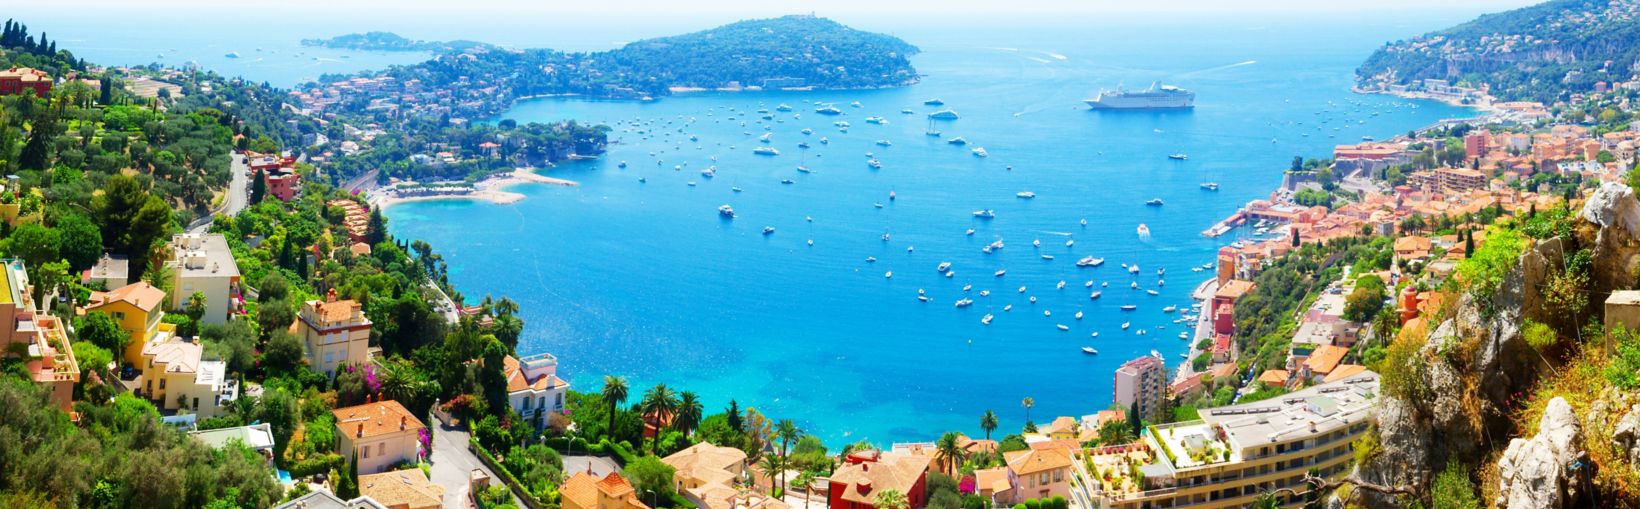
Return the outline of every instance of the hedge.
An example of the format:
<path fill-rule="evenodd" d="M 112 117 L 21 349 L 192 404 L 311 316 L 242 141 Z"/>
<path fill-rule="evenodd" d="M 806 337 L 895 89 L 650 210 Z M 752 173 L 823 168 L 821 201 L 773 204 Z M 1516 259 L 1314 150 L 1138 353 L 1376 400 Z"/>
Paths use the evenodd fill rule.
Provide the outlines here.
<path fill-rule="evenodd" d="M 300 478 L 322 473 L 327 473 L 334 468 L 339 469 L 345 464 L 345 459 L 337 453 L 327 453 L 322 455 L 315 455 L 290 466 L 288 471 L 292 478 Z"/>
<path fill-rule="evenodd" d="M 526 490 L 513 474 L 491 455 L 476 439 L 469 437 L 469 449 L 473 451 L 487 467 L 498 474 L 503 482 L 507 485 L 515 496 L 522 502 L 525 507 L 532 509 L 541 509 L 549 506 L 541 503 Z"/>

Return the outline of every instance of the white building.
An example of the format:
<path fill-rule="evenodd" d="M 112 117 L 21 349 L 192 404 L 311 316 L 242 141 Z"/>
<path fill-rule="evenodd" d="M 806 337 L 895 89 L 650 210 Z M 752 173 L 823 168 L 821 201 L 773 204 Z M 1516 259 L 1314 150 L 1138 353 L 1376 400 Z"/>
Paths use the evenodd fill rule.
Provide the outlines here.
<path fill-rule="evenodd" d="M 518 359 L 511 356 L 505 358 L 504 374 L 507 381 L 510 405 L 528 422 L 539 429 L 546 425 L 549 412 L 563 413 L 564 409 L 564 400 L 569 387 L 568 382 L 556 376 L 556 358 L 550 354 L 544 353 Z"/>
<path fill-rule="evenodd" d="M 189 299 L 196 291 L 205 296 L 206 310 L 200 321 L 205 324 L 218 324 L 225 323 L 230 313 L 240 307 L 240 279 L 241 275 L 225 237 L 219 234 L 189 234 L 175 235 L 169 245 L 169 260 L 164 263 L 172 277 L 172 290 L 168 296 L 168 309 L 175 311 L 185 310 Z"/>

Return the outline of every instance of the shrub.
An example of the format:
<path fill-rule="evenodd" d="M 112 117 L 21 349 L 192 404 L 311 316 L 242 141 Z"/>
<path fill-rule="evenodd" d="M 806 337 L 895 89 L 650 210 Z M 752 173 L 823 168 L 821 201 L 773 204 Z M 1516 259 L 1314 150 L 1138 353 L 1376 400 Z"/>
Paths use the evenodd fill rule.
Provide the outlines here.
<path fill-rule="evenodd" d="M 1516 230 L 1496 225 L 1488 228 L 1485 242 L 1470 257 L 1459 264 L 1457 268 L 1457 279 L 1480 304 L 1485 315 L 1490 316 L 1492 312 L 1492 297 L 1510 268 L 1514 266 L 1527 245 L 1527 239 Z"/>
<path fill-rule="evenodd" d="M 1520 332 L 1529 345 L 1540 351 L 1552 348 L 1558 344 L 1558 336 L 1552 328 L 1545 324 L 1534 321 L 1528 319 L 1524 321 Z"/>
<path fill-rule="evenodd" d="M 1479 497 L 1475 494 L 1474 485 L 1465 466 L 1455 460 L 1449 460 L 1447 466 L 1436 477 L 1431 488 L 1431 504 L 1433 509 L 1475 509 L 1480 507 Z"/>
<path fill-rule="evenodd" d="M 322 473 L 328 472 L 332 469 L 340 469 L 344 463 L 344 458 L 338 454 L 332 453 L 328 453 L 320 455 L 315 455 L 291 465 L 288 471 L 292 478 L 300 478 Z"/>
<path fill-rule="evenodd" d="M 1391 396 L 1414 401 L 1422 399 L 1426 391 L 1424 380 L 1427 369 L 1426 362 L 1421 351 L 1425 343 L 1425 329 L 1420 322 L 1416 326 L 1411 323 L 1400 332 L 1397 337 L 1385 351 L 1383 360 L 1376 366 L 1368 366 L 1380 374 L 1381 385 L 1385 393 Z"/>

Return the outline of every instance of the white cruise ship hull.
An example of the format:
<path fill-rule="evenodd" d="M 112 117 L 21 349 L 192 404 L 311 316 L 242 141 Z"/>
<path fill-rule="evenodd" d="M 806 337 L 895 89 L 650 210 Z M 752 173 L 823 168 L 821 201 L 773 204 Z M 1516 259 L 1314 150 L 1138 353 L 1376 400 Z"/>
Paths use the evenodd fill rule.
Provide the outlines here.
<path fill-rule="evenodd" d="M 1153 97 L 1127 95 L 1123 96 L 1102 95 L 1096 98 L 1083 101 L 1094 109 L 1185 109 L 1193 107 L 1193 97 L 1181 95 Z"/>

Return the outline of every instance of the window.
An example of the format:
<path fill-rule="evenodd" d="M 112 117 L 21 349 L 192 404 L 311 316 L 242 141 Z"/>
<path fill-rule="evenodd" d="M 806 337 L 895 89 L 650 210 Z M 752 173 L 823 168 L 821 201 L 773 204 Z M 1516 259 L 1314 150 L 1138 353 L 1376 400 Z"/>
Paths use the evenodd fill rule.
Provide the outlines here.
<path fill-rule="evenodd" d="M 557 393 L 555 396 L 555 409 L 563 409 L 563 393 Z"/>
<path fill-rule="evenodd" d="M 200 402 L 198 397 L 194 397 L 192 403 L 193 403 L 191 408 L 197 410 L 200 408 Z"/>
<path fill-rule="evenodd" d="M 166 387 L 166 379 L 162 378 L 159 381 L 159 389 L 164 390 Z"/>
<path fill-rule="evenodd" d="M 545 400 L 545 396 L 541 396 L 537 398 L 538 400 L 538 404 L 537 406 L 541 408 L 545 408 L 546 406 Z"/>
<path fill-rule="evenodd" d="M 370 447 L 366 444 L 362 449 L 362 459 L 368 459 L 370 456 Z"/>
<path fill-rule="evenodd" d="M 327 351 L 324 356 L 324 363 L 329 364 L 333 363 L 334 359 L 334 352 Z"/>
<path fill-rule="evenodd" d="M 1055 470 L 1053 473 L 1053 478 L 1054 482 L 1060 482 L 1064 480 L 1064 474 L 1063 470 Z"/>
<path fill-rule="evenodd" d="M 1038 475 L 1039 479 L 1038 483 L 1044 485 L 1049 483 L 1050 474 L 1048 472 L 1044 472 Z"/>
<path fill-rule="evenodd" d="M 377 449 L 378 455 L 385 455 L 385 443 L 379 443 Z"/>
<path fill-rule="evenodd" d="M 532 402 L 533 402 L 533 398 L 525 397 L 523 400 L 523 411 L 527 411 L 530 410 Z"/>

